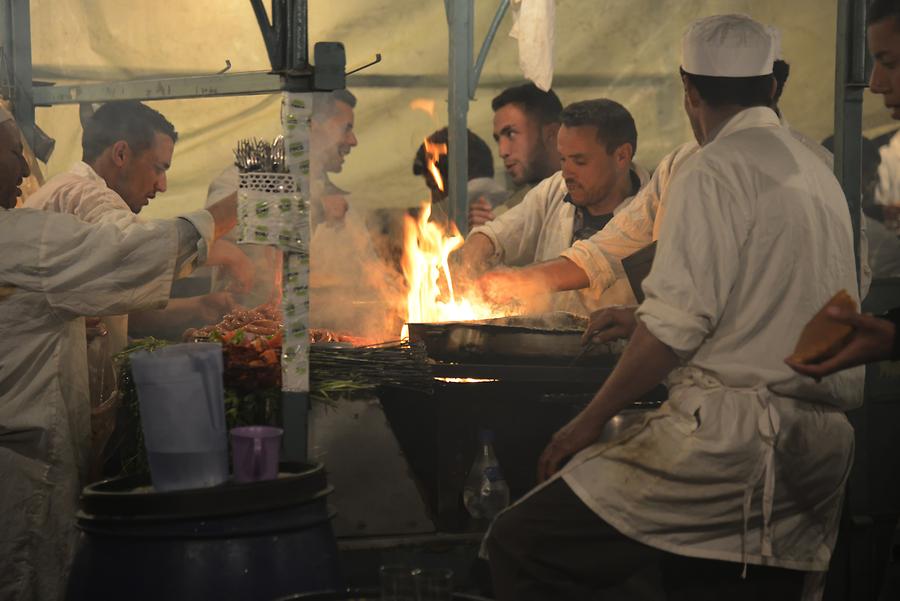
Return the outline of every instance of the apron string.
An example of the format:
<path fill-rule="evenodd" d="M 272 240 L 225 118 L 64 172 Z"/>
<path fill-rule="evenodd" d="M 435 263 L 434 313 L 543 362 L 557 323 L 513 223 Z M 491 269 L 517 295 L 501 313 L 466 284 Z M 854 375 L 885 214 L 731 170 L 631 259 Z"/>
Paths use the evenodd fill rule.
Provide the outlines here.
<path fill-rule="evenodd" d="M 775 475 L 775 446 L 780 429 L 780 416 L 777 410 L 771 403 L 771 394 L 765 387 L 756 391 L 757 400 L 765 410 L 759 417 L 757 426 L 761 438 L 765 445 L 762 459 L 746 485 L 742 510 L 743 514 L 743 529 L 741 542 L 743 567 L 742 578 L 746 578 L 748 568 L 746 542 L 753 491 L 762 479 L 763 483 L 762 508 L 761 555 L 765 557 L 771 557 L 773 553 L 772 547 L 771 519 L 774 503 Z"/>

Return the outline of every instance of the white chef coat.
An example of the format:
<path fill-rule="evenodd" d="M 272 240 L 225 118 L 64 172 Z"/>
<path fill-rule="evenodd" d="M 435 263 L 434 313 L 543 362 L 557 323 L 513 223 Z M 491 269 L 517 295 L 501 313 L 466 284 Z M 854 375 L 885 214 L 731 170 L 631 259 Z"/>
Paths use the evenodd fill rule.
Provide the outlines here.
<path fill-rule="evenodd" d="M 878 167 L 878 182 L 875 193 L 876 203 L 885 206 L 895 206 L 900 205 L 900 130 L 890 138 L 888 143 L 878 149 L 881 161 Z"/>
<path fill-rule="evenodd" d="M 84 162 L 77 162 L 70 170 L 53 178 L 28 198 L 23 207 L 71 214 L 86 222 L 96 224 L 112 224 L 123 230 L 145 221 L 131 210 L 120 195 L 107 186 L 106 181 Z M 111 353 L 115 354 L 127 345 L 128 315 L 109 315 L 102 319 L 109 332 Z M 204 246 L 211 244 L 214 226 L 208 212 L 204 210 L 184 215 L 203 235 Z M 205 257 L 200 257 L 200 263 L 205 262 Z"/>
<path fill-rule="evenodd" d="M 680 146 L 663 158 L 653 173 L 648 184 L 642 187 L 628 207 L 622 210 L 600 231 L 589 239 L 575 242 L 572 247 L 562 252 L 562 256 L 572 261 L 589 275 L 592 296 L 601 298 L 607 288 L 626 280 L 626 275 L 620 261 L 657 240 L 665 211 L 668 186 L 677 168 L 700 148 L 695 141 L 691 141 Z M 860 260 L 861 268 L 860 289 L 862 298 L 866 297 L 871 283 L 872 275 L 869 258 L 869 247 L 866 219 L 861 219 Z M 793 128 L 781 117 L 781 124 L 795 138 L 810 150 L 832 170 L 834 156 L 825 147 Z"/>
<path fill-rule="evenodd" d="M 568 191 L 561 172 L 557 172 L 537 185 L 527 193 L 523 201 L 491 221 L 472 229 L 470 236 L 478 232 L 488 237 L 493 245 L 494 253 L 489 259 L 492 264 L 502 263 L 507 266 L 518 267 L 557 258 L 572 246 L 576 206 L 564 200 Z M 619 304 L 635 304 L 635 298 L 626 279 L 612 284 L 601 296 L 595 288 L 554 293 L 551 298 L 552 309 L 587 315 L 600 307 Z M 634 197 L 628 197 L 613 212 L 618 214 L 625 210 Z M 635 166 L 634 170 L 643 185 L 647 180 L 645 171 Z"/>
<path fill-rule="evenodd" d="M 837 181 L 821 161 L 780 126 L 775 113 L 764 107 L 745 109 L 726 123 L 715 138 L 683 163 L 669 186 L 667 217 L 662 223 L 654 265 L 643 286 L 647 298 L 636 313 L 652 334 L 675 351 L 685 362 L 669 376 L 669 400 L 616 441 L 596 444 L 577 455 L 561 472 L 561 477 L 590 508 L 625 535 L 650 546 L 681 555 L 815 571 L 826 571 L 836 536 L 844 485 L 852 461 L 853 431 L 842 412 L 862 403 L 863 369 L 857 368 L 826 377 L 819 383 L 793 372 L 784 363 L 807 320 L 837 291 L 845 287 L 856 298 L 851 226 L 845 198 Z"/>
<path fill-rule="evenodd" d="M 606 226 L 589 239 L 577 241 L 569 248 L 559 254 L 572 261 L 589 275 L 591 289 L 593 296 L 602 298 L 607 294 L 606 290 L 625 285 L 630 288 L 621 263 L 622 259 L 645 247 L 658 238 L 659 230 L 666 207 L 666 198 L 670 181 L 676 170 L 686 159 L 694 154 L 699 148 L 696 142 L 689 142 L 677 148 L 662 159 L 647 185 L 643 186 L 626 208 L 622 208 Z"/>
<path fill-rule="evenodd" d="M 92 226 L 69 216 L 28 209 L 0 210 L 0 356 L 0 571 L 0 599 L 60 599 L 75 538 L 74 516 L 90 452 L 90 409 L 83 315 L 96 316 L 165 306 L 174 273 L 200 239 L 195 228 L 183 220 L 137 224 L 123 230 L 114 225 Z"/>

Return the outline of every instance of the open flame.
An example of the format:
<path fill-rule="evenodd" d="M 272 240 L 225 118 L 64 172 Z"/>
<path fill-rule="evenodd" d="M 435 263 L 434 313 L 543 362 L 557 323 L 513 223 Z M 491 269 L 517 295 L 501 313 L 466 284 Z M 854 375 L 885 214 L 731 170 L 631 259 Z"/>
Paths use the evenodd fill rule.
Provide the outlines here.
<path fill-rule="evenodd" d="M 425 137 L 424 145 L 427 167 L 433 178 L 438 188 L 442 192 L 446 191 L 440 171 L 437 164 L 442 156 L 446 156 L 448 149 L 447 144 L 441 143 L 434 143 Z"/>
<path fill-rule="evenodd" d="M 407 308 L 407 323 L 423 323 L 483 319 L 496 316 L 497 310 L 477 295 L 469 295 L 463 298 L 458 297 L 454 287 L 448 260 L 451 253 L 463 244 L 463 239 L 454 224 L 450 224 L 450 231 L 448 236 L 439 224 L 430 221 L 431 203 L 423 203 L 417 219 L 406 215 L 404 226 L 404 252 L 402 264 L 404 276 L 408 285 Z M 400 337 L 408 338 L 407 329 L 405 325 Z"/>
<path fill-rule="evenodd" d="M 513 312 L 492 305 L 483 299 L 479 293 L 473 290 L 462 297 L 457 296 L 449 266 L 449 255 L 463 245 L 464 239 L 452 221 L 445 229 L 437 223 L 428 221 L 431 215 L 431 202 L 424 202 L 417 218 L 406 216 L 404 220 L 404 247 L 402 261 L 402 270 L 408 287 L 407 302 L 407 323 L 428 323 L 452 321 L 463 321 L 505 316 Z M 434 143 L 426 138 L 424 142 L 426 165 L 440 191 L 445 191 L 445 184 L 437 165 L 441 156 L 447 155 L 448 145 L 444 143 Z M 433 116 L 434 102 L 426 99 L 418 99 L 409 104 L 411 108 L 425 111 Z M 404 324 L 400 338 L 408 339 L 408 327 Z"/>
<path fill-rule="evenodd" d="M 434 99 L 424 98 L 418 98 L 411 101 L 408 107 L 413 110 L 419 110 L 427 114 L 434 119 L 435 113 L 435 107 L 436 103 Z"/>

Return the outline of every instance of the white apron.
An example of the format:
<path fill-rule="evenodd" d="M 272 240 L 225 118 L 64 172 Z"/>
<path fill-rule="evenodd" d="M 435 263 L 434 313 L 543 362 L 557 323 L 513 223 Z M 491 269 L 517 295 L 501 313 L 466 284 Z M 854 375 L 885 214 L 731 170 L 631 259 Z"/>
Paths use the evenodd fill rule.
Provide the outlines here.
<path fill-rule="evenodd" d="M 176 222 L 137 224 L 123 232 L 116 225 L 90 226 L 70 216 L 28 209 L 0 210 L 0 412 L 0 600 L 55 600 L 62 595 L 75 538 L 74 517 L 90 450 L 90 407 L 84 319 L 81 315 L 106 315 L 164 306 L 168 298 L 181 240 Z"/>

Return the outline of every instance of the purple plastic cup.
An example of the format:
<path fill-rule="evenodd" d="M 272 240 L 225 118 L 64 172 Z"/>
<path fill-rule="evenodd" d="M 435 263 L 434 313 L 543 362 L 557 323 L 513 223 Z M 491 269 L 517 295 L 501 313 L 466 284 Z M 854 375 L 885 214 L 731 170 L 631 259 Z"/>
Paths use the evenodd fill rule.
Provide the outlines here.
<path fill-rule="evenodd" d="M 234 480 L 242 483 L 276 479 L 278 475 L 279 456 L 283 429 L 267 426 L 244 426 L 231 429 L 230 433 L 232 445 Z"/>

